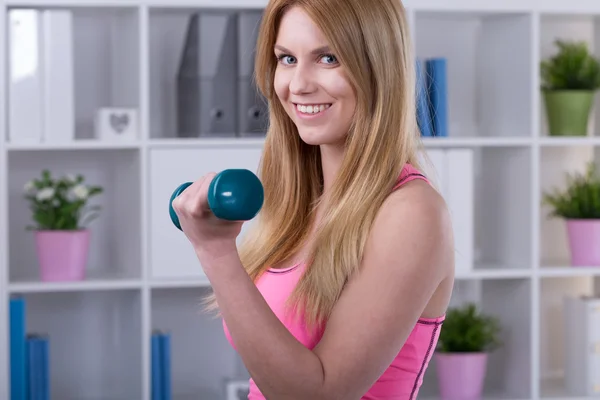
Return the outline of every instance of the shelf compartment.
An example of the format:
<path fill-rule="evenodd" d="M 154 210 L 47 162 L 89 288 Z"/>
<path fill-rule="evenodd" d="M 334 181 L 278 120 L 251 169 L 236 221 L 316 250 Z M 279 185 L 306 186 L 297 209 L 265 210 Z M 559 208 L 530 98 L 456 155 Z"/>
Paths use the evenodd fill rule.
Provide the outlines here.
<path fill-rule="evenodd" d="M 172 398 L 199 398 L 209 400 L 219 400 L 225 398 L 225 382 L 230 379 L 247 379 L 248 375 L 238 355 L 230 345 L 225 336 L 221 319 L 209 314 L 204 314 L 201 303 L 204 297 L 210 293 L 210 289 L 184 288 L 176 289 L 163 288 L 152 290 L 151 301 L 151 326 L 153 331 L 158 330 L 170 335 L 171 373 Z"/>
<path fill-rule="evenodd" d="M 506 266 L 482 265 L 477 265 L 472 271 L 456 272 L 455 279 L 460 280 L 501 280 L 521 278 L 529 278 L 533 277 L 533 270 L 530 268 L 506 268 Z"/>
<path fill-rule="evenodd" d="M 581 137 L 573 136 L 546 136 L 539 138 L 540 147 L 565 147 L 572 146 L 576 147 L 581 146 L 600 146 L 600 136 L 579 136 Z"/>
<path fill-rule="evenodd" d="M 262 9 L 198 8 L 175 7 L 171 8 L 151 7 L 149 18 L 149 53 L 150 135 L 151 139 L 166 138 L 214 137 L 221 138 L 245 136 L 250 137 L 262 137 L 266 131 L 268 111 L 264 100 L 255 87 L 253 78 L 255 45 Z"/>
<path fill-rule="evenodd" d="M 415 14 L 415 32 L 416 54 L 420 60 L 444 57 L 447 61 L 448 121 L 448 137 L 532 137 L 532 81 L 533 19 L 530 13 L 489 13 L 421 11 L 417 10 Z"/>
<path fill-rule="evenodd" d="M 555 55 L 558 49 L 555 44 L 555 39 L 582 41 L 587 43 L 589 49 L 593 56 L 598 57 L 600 54 L 600 18 L 598 15 L 582 13 L 573 14 L 559 13 L 542 13 L 540 17 L 539 51 L 540 61 L 545 60 L 550 57 Z M 540 99 L 539 104 L 540 136 L 559 141 L 580 139 L 580 137 L 566 137 L 549 136 L 548 123 L 543 94 L 538 88 Z M 599 128 L 597 122 L 600 115 L 600 105 L 596 100 L 592 108 L 588 125 L 587 136 L 595 137 L 600 136 Z M 544 81 L 540 80 L 540 88 Z"/>
<path fill-rule="evenodd" d="M 567 174 L 584 173 L 588 162 L 598 160 L 600 149 L 593 145 L 565 145 L 557 146 L 543 147 L 540 152 L 540 223 L 539 227 L 540 235 L 540 261 L 543 269 L 542 273 L 547 270 L 550 275 L 557 268 L 571 267 L 569 246 L 566 223 L 563 218 L 550 215 L 552 208 L 542 202 L 545 193 L 552 193 L 555 189 L 564 190 L 566 183 Z M 594 274 L 594 268 L 574 268 L 574 275 L 584 270 Z"/>
<path fill-rule="evenodd" d="M 530 147 L 533 143 L 533 138 L 529 137 L 487 137 L 483 136 L 479 137 L 462 137 L 422 137 L 421 140 L 423 144 L 426 148 L 442 148 L 465 147 Z"/>
<path fill-rule="evenodd" d="M 139 150 L 82 150 L 77 152 L 65 151 L 43 151 L 9 153 L 8 162 L 11 173 L 9 177 L 9 250 L 9 277 L 11 283 L 39 283 L 40 277 L 33 232 L 26 230 L 26 226 L 34 224 L 28 205 L 23 198 L 25 184 L 34 178 L 40 177 L 42 169 L 48 168 L 55 177 L 70 173 L 83 175 L 86 184 L 101 185 L 105 192 L 90 200 L 87 206 L 100 205 L 100 215 L 87 226 L 91 231 L 91 241 L 87 269 L 88 276 L 83 285 L 97 280 L 101 281 L 110 280 L 118 281 L 141 278 L 141 214 L 139 210 L 141 200 L 139 186 L 140 178 L 140 165 Z"/>
<path fill-rule="evenodd" d="M 235 149 L 242 148 L 249 148 L 251 149 L 264 146 L 265 138 L 189 138 L 185 139 L 179 138 L 174 138 L 172 139 L 154 139 L 148 143 L 148 147 L 152 149 L 170 149 L 175 150 L 195 148 L 200 148 L 204 149 L 215 148 L 221 149 L 226 148 L 231 148 Z"/>
<path fill-rule="evenodd" d="M 452 220 L 456 253 L 456 273 L 464 277 L 473 277 L 472 273 L 482 273 L 496 271 L 522 271 L 532 269 L 531 241 L 531 206 L 531 174 L 524 172 L 531 169 L 531 147 L 456 147 L 444 149 L 434 148 L 428 149 L 423 164 L 423 168 L 446 201 Z"/>
<path fill-rule="evenodd" d="M 555 265 L 547 264 L 542 266 L 539 273 L 541 277 L 545 277 L 549 278 L 554 277 L 592 277 L 596 276 L 600 277 L 600 267 L 582 267 L 574 268 L 569 266 L 557 264 Z"/>
<path fill-rule="evenodd" d="M 113 291 L 106 292 L 32 293 L 14 296 L 25 298 L 26 310 L 26 333 L 46 334 L 49 338 L 49 366 L 51 397 L 65 399 L 138 399 L 142 398 L 142 372 L 140 339 L 141 335 L 141 298 L 139 290 L 117 292 Z"/>
<path fill-rule="evenodd" d="M 531 313 L 531 280 L 519 278 L 489 281 L 459 281 L 455 283 L 451 307 L 460 306 L 468 302 L 476 302 L 481 311 L 499 319 L 501 327 L 500 340 L 503 346 L 490 353 L 484 387 L 484 399 L 522 399 L 531 398 L 531 370 L 532 360 L 530 327 Z M 439 397 L 439 389 L 437 378 L 435 353 L 426 372 L 424 378 L 423 386 L 419 394 L 419 398 L 434 398 Z"/>
<path fill-rule="evenodd" d="M 8 7 L 7 14 L 15 10 L 35 10 L 40 14 L 47 11 L 68 11 L 72 18 L 72 62 L 67 66 L 61 66 L 73 72 L 72 83 L 73 107 L 72 111 L 74 140 L 99 140 L 100 136 L 96 130 L 96 117 L 100 108 L 133 109 L 139 120 L 140 92 L 140 40 L 139 9 L 135 7 L 114 7 L 46 6 L 40 5 L 36 6 Z M 49 103 L 54 99 L 61 99 L 61 96 L 45 93 L 45 89 L 39 89 L 40 99 L 46 94 Z M 31 108 L 44 109 L 44 101 L 27 100 Z M 46 143 L 45 132 L 31 143 Z M 11 132 L 7 128 L 7 139 L 12 135 L 19 135 L 19 131 Z M 45 48 L 43 39 L 40 43 L 40 53 Z M 44 119 L 40 119 L 42 128 L 44 130 Z M 59 90 L 57 85 L 53 85 L 54 89 Z M 15 146 L 21 143 L 12 141 Z M 62 62 L 69 61 L 67 56 Z M 7 47 L 7 58 L 10 53 Z M 11 84 L 8 77 L 7 85 Z M 116 138 L 120 143 L 122 138 Z M 11 101 L 7 95 L 7 102 Z M 6 118 L 10 118 L 9 111 Z"/>
<path fill-rule="evenodd" d="M 531 150 L 527 148 L 483 148 L 475 152 L 475 244 L 475 257 L 478 266 L 495 266 L 508 269 L 527 269 L 532 267 L 532 237 L 531 233 L 532 217 L 531 187 L 532 183 L 531 174 L 527 172 L 531 169 Z"/>
<path fill-rule="evenodd" d="M 91 278 L 81 282 L 42 282 L 36 281 L 13 283 L 9 285 L 8 289 L 9 293 L 40 293 L 66 292 L 103 291 L 113 290 L 117 291 L 122 290 L 141 289 L 143 283 L 138 280 L 117 279 L 111 278 L 91 277 Z"/>
<path fill-rule="evenodd" d="M 540 326 L 539 351 L 540 357 L 539 363 L 540 371 L 540 394 L 542 399 L 563 399 L 584 400 L 590 398 L 598 398 L 581 393 L 573 393 L 568 388 L 566 380 L 566 374 L 568 370 L 567 357 L 571 353 L 567 348 L 568 329 L 572 329 L 577 331 L 573 337 L 578 336 L 580 340 L 592 340 L 590 336 L 586 335 L 581 326 L 574 326 L 568 322 L 567 313 L 564 302 L 567 297 L 598 296 L 600 292 L 598 288 L 598 277 L 572 276 L 570 277 L 547 277 L 542 279 L 540 285 L 540 311 L 539 316 Z M 585 366 L 578 361 L 576 375 L 580 376 L 585 373 Z M 597 374 L 595 368 L 591 374 Z M 590 356 L 592 346 L 590 342 Z M 596 326 L 593 331 L 597 332 Z"/>
<path fill-rule="evenodd" d="M 30 144 L 20 144 L 8 143 L 6 147 L 9 152 L 26 151 L 39 151 L 62 150 L 107 150 L 130 149 L 136 149 L 141 148 L 141 142 L 136 140 L 129 142 L 118 142 L 103 141 L 92 139 L 80 139 L 69 143 L 55 144 L 42 143 Z"/>
<path fill-rule="evenodd" d="M 262 151 L 262 146 L 258 145 L 253 148 L 242 145 L 236 147 L 232 146 L 225 147 L 180 149 L 151 149 L 148 158 L 150 163 L 148 179 L 151 182 L 149 192 L 146 197 L 150 199 L 149 210 L 150 219 L 149 228 L 149 245 L 150 253 L 149 258 L 151 275 L 153 279 L 198 279 L 204 276 L 201 266 L 192 246 L 184 234 L 173 225 L 168 212 L 168 201 L 174 190 L 181 184 L 188 181 L 195 181 L 210 171 L 219 172 L 225 169 L 245 168 L 256 173 Z M 252 221 L 244 223 L 240 238 L 246 233 Z"/>

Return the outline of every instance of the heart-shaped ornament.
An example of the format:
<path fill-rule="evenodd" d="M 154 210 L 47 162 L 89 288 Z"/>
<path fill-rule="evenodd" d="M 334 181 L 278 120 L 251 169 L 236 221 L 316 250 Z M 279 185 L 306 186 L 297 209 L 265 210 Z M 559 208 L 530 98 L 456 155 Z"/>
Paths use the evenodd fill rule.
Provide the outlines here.
<path fill-rule="evenodd" d="M 118 133 L 122 133 L 126 130 L 129 125 L 129 115 L 125 113 L 120 114 L 116 113 L 111 113 L 110 116 L 110 124 L 113 130 L 117 132 Z"/>

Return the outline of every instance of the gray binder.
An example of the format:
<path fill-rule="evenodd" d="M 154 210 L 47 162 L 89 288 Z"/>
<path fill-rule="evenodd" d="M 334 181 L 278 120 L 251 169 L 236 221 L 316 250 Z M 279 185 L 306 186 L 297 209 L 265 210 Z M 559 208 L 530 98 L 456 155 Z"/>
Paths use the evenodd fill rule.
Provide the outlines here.
<path fill-rule="evenodd" d="M 241 11 L 238 16 L 238 41 L 239 45 L 238 68 L 239 75 L 238 80 L 238 131 L 241 136 L 263 136 L 266 132 L 268 120 L 268 109 L 266 99 L 259 93 L 255 84 L 254 73 L 254 64 L 257 38 L 262 16 L 262 11 L 247 10 L 249 11 Z"/>
<path fill-rule="evenodd" d="M 203 11 L 192 15 L 189 22 L 177 80 L 177 111 L 178 135 L 184 137 L 213 136 L 235 136 L 237 127 L 237 60 L 238 52 L 236 15 L 231 11 Z"/>

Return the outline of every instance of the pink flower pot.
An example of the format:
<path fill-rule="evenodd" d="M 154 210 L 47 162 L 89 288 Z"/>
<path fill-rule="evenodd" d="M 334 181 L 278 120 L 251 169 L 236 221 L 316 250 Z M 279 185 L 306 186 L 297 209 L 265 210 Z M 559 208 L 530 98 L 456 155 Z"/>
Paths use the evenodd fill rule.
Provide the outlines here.
<path fill-rule="evenodd" d="M 36 250 L 39 262 L 42 281 L 79 281 L 84 279 L 88 256 L 90 240 L 90 234 L 89 230 L 64 231 L 58 230 L 35 231 Z"/>
<path fill-rule="evenodd" d="M 482 397 L 488 357 L 487 353 L 436 353 L 436 367 L 441 398 L 444 400 L 480 400 Z"/>
<path fill-rule="evenodd" d="M 600 266 L 600 219 L 567 219 L 566 222 L 568 239 L 572 266 Z"/>

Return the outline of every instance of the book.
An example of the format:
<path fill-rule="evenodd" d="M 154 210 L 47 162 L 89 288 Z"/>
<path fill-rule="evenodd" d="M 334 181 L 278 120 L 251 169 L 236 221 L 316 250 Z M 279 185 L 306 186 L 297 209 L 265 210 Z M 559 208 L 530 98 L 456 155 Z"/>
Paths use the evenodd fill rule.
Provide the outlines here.
<path fill-rule="evenodd" d="M 432 58 L 425 61 L 426 66 L 427 86 L 429 96 L 430 112 L 433 128 L 434 136 L 441 137 L 448 137 L 448 116 L 447 62 L 445 58 Z"/>
<path fill-rule="evenodd" d="M 10 335 L 10 396 L 11 400 L 22 400 L 28 398 L 27 383 L 27 363 L 26 330 L 26 300 L 18 295 L 10 299 L 9 303 Z"/>
<path fill-rule="evenodd" d="M 428 87 L 428 80 L 425 73 L 422 60 L 417 59 L 416 64 L 416 96 L 417 122 L 422 137 L 430 137 L 434 135 L 430 110 L 430 99 Z"/>
<path fill-rule="evenodd" d="M 159 331 L 153 331 L 151 338 L 151 400 L 171 400 L 171 364 L 170 343 L 171 341 L 170 334 Z"/>
<path fill-rule="evenodd" d="M 27 375 L 28 389 L 29 395 L 28 400 L 50 400 L 49 365 L 49 340 L 46 335 L 38 334 L 28 334 L 26 342 L 27 344 L 27 362 L 28 360 Z"/>

